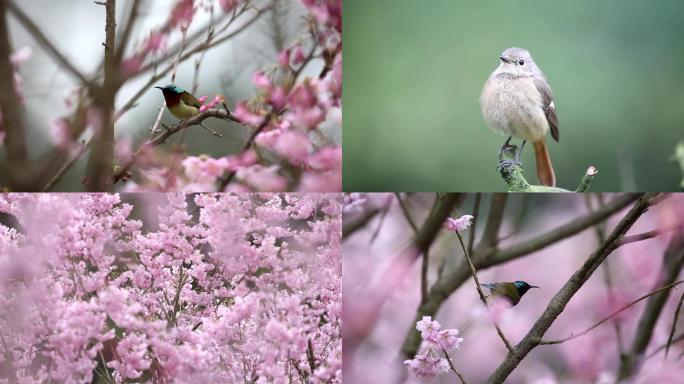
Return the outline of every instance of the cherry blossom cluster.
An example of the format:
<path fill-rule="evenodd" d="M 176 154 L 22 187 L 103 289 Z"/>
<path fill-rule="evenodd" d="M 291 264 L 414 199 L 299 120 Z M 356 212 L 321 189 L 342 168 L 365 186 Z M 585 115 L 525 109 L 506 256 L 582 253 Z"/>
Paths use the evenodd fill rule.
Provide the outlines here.
<path fill-rule="evenodd" d="M 423 319 L 416 323 L 416 329 L 421 331 L 422 344 L 418 354 L 413 359 L 404 361 L 404 364 L 412 374 L 418 377 L 433 377 L 447 372 L 450 368 L 450 361 L 449 351 L 460 348 L 460 345 L 463 339 L 458 337 L 459 331 L 456 329 L 447 329 L 441 330 L 441 325 L 429 316 L 424 316 Z"/>
<path fill-rule="evenodd" d="M 2 359 L 0 383 L 66 382 L 75 383 L 106 382 L 205 383 L 325 383 L 341 381 L 341 205 L 337 195 L 315 194 L 259 194 L 150 195 L 82 194 L 12 194 L 0 196 L 0 355 Z"/>
<path fill-rule="evenodd" d="M 325 129 L 339 129 L 341 125 L 342 67 L 342 41 L 341 0 L 301 0 L 310 14 L 307 23 L 302 23 L 305 37 L 279 52 L 273 67 L 253 73 L 252 80 L 256 93 L 251 99 L 238 101 L 225 100 L 223 96 L 201 96 L 200 112 L 226 105 L 234 104 L 230 112 L 254 137 L 240 153 L 217 158 L 187 156 L 170 161 L 162 154 L 151 151 L 138 167 L 142 177 L 128 183 L 125 191 L 170 191 L 181 190 L 191 192 L 224 190 L 228 192 L 297 190 L 302 192 L 319 191 L 341 191 L 342 147 L 329 137 Z M 178 26 L 187 25 L 192 19 L 192 12 L 198 11 L 191 0 L 181 0 L 176 5 L 167 23 L 142 46 L 141 50 L 123 63 L 125 72 L 136 72 L 164 39 L 156 35 L 171 33 Z M 239 1 L 220 1 L 222 9 L 229 12 L 239 5 Z M 305 71 L 315 67 L 320 67 L 314 77 L 304 75 Z M 230 178 L 230 184 L 221 181 Z"/>

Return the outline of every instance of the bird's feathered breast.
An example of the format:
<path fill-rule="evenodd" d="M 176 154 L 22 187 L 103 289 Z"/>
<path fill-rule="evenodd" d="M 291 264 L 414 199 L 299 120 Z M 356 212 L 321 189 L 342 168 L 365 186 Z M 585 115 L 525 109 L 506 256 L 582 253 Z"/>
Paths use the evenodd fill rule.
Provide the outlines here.
<path fill-rule="evenodd" d="M 164 89 L 163 91 L 163 95 L 165 99 L 166 105 L 170 108 L 177 105 L 181 100 L 182 95 L 181 93 L 177 93 L 171 90 Z"/>
<path fill-rule="evenodd" d="M 513 283 L 490 283 L 481 285 L 485 287 L 490 289 L 492 296 L 496 296 L 504 298 L 510 301 L 512 305 L 516 305 L 520 301 L 520 297 L 519 293 L 517 289 Z"/>

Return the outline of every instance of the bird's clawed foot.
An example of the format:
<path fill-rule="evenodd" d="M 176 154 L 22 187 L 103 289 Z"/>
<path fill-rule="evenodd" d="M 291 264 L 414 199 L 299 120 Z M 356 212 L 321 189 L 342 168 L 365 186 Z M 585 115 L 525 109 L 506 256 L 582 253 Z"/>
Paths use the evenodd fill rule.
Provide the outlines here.
<path fill-rule="evenodd" d="M 496 169 L 500 172 L 506 170 L 504 171 L 508 171 L 514 166 L 520 166 L 521 162 L 514 160 L 501 159 Z"/>
<path fill-rule="evenodd" d="M 514 144 L 510 144 L 511 137 L 509 137 L 501 148 L 499 155 L 499 164 L 497 168 L 498 171 L 507 170 L 516 165 L 520 166 L 522 164 L 520 161 L 520 156 L 524 148 L 526 141 L 523 141 L 521 146 L 518 150 L 518 146 Z M 514 159 L 507 159 L 505 154 L 509 154 Z"/>

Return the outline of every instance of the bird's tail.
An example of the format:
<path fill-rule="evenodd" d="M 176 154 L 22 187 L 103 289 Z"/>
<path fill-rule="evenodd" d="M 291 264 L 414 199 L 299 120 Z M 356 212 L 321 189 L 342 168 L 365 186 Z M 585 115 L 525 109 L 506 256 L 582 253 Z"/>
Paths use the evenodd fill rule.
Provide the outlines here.
<path fill-rule="evenodd" d="M 548 151 L 544 139 L 542 139 L 533 143 L 536 161 L 537 172 L 537 176 L 540 183 L 545 186 L 550 186 L 552 187 L 556 185 L 555 175 Z"/>

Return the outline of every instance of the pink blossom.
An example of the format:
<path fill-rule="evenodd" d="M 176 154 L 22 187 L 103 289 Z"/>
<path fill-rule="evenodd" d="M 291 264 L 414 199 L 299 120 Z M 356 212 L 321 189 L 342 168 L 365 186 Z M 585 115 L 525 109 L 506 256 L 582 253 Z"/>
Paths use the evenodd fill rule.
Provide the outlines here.
<path fill-rule="evenodd" d="M 440 330 L 441 326 L 437 321 L 433 321 L 430 316 L 423 316 L 422 320 L 421 320 L 416 323 L 416 329 L 421 331 L 421 338 L 426 339 L 434 338 L 439 330 Z"/>
<path fill-rule="evenodd" d="M 263 72 L 257 71 L 255 72 L 254 72 L 252 76 L 252 80 L 255 85 L 259 90 L 264 91 L 269 91 L 272 86 L 272 82 Z"/>
<path fill-rule="evenodd" d="M 448 231 L 455 232 L 461 232 L 467 230 L 471 223 L 473 216 L 471 215 L 464 215 L 456 219 L 448 217 L 445 226 Z"/>
<path fill-rule="evenodd" d="M 445 373 L 449 371 L 449 367 L 447 362 L 444 358 L 440 358 L 430 354 L 418 354 L 413 359 L 404 361 L 404 363 L 412 374 L 417 377 L 424 377 L 431 378 Z"/>
<path fill-rule="evenodd" d="M 146 43 L 145 50 L 152 52 L 158 52 L 166 46 L 166 40 L 167 36 L 165 33 L 158 31 L 152 31 Z"/>
<path fill-rule="evenodd" d="M 219 0 L 219 4 L 220 4 L 223 10 L 223 11 L 227 13 L 232 11 L 236 8 L 239 3 L 239 0 Z"/>
<path fill-rule="evenodd" d="M 169 18 L 165 26 L 165 30 L 171 29 L 179 25 L 182 29 L 187 29 L 190 24 L 191 23 L 195 13 L 194 4 L 194 0 L 178 0 L 175 5 Z"/>
<path fill-rule="evenodd" d="M 264 118 L 263 116 L 257 113 L 252 112 L 244 103 L 241 102 L 236 105 L 234 113 L 235 117 L 239 120 L 246 124 L 254 126 L 259 126 L 263 122 Z"/>
<path fill-rule="evenodd" d="M 283 50 L 279 52 L 278 57 L 278 65 L 284 68 L 288 68 L 290 64 L 290 49 L 289 48 Z"/>
<path fill-rule="evenodd" d="M 456 329 L 448 329 L 439 331 L 435 339 L 439 348 L 444 350 L 449 351 L 453 349 L 459 349 L 463 338 L 457 337 L 460 332 Z"/>
<path fill-rule="evenodd" d="M 293 63 L 296 65 L 302 64 L 305 60 L 305 55 L 303 50 L 301 46 L 300 45 L 296 45 L 294 49 L 294 56 Z"/>
<path fill-rule="evenodd" d="M 113 195 L 109 194 L 0 194 L 0 211 L 13 215 L 23 228 L 21 233 L 0 223 L 0 309 L 2 348 L 12 351 L 12 359 L 4 361 L 3 370 L 17 377 L 17 382 L 46 382 L 48 370 L 53 382 L 97 382 L 103 360 L 117 380 L 157 377 L 168 383 L 231 383 L 244 381 L 246 371 L 253 382 L 289 382 L 291 364 L 297 364 L 308 379 L 314 382 L 341 382 L 341 208 L 336 194 L 224 194 Z M 312 370 L 309 365 L 310 348 L 316 365 Z"/>
<path fill-rule="evenodd" d="M 267 167 L 260 165 L 255 165 L 250 167 L 239 169 L 236 176 L 255 190 L 281 191 L 286 189 L 287 185 L 287 182 L 285 178 L 278 174 L 278 166 L 271 166 Z"/>
<path fill-rule="evenodd" d="M 32 54 L 32 50 L 30 46 L 25 46 L 20 48 L 11 54 L 10 59 L 11 64 L 13 65 L 15 69 L 19 68 L 26 61 L 31 58 Z"/>
<path fill-rule="evenodd" d="M 273 130 L 259 135 L 257 139 L 257 143 L 270 148 L 295 165 L 301 165 L 308 157 L 310 143 L 307 136 L 301 132 L 293 130 Z"/>
<path fill-rule="evenodd" d="M 274 109 L 274 110 L 278 111 L 282 110 L 285 106 L 287 101 L 287 93 L 285 89 L 281 86 L 276 86 L 270 90 L 269 95 L 269 100 Z"/>
<path fill-rule="evenodd" d="M 121 61 L 121 70 L 123 74 L 127 76 L 131 76 L 137 74 L 141 69 L 146 56 L 143 52 L 142 54 L 136 54 Z"/>

